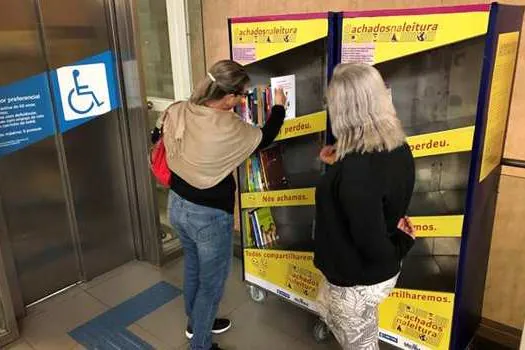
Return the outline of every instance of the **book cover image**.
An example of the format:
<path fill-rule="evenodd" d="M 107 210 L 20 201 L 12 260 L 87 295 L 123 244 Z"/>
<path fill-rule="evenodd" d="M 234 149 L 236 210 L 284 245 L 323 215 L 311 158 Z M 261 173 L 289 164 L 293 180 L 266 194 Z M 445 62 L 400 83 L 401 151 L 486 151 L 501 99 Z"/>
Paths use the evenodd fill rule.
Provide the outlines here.
<path fill-rule="evenodd" d="M 278 239 L 277 228 L 273 217 L 270 208 L 265 207 L 260 209 L 256 210 L 255 214 L 257 218 L 257 220 L 261 233 L 261 235 L 266 246 L 276 243 Z"/>
<path fill-rule="evenodd" d="M 285 173 L 283 162 L 282 154 L 282 150 L 280 145 L 275 145 L 260 152 L 260 158 L 266 186 L 270 190 L 278 190 L 285 189 L 289 188 L 289 183 Z"/>
<path fill-rule="evenodd" d="M 277 226 L 272 214 L 271 208 L 265 207 L 245 212 L 245 235 L 247 238 L 245 242 L 253 247 L 260 249 L 274 247 L 279 239 L 279 235 L 277 233 Z"/>
<path fill-rule="evenodd" d="M 296 118 L 296 94 L 295 75 L 288 75 L 286 76 L 275 77 L 271 78 L 271 82 L 272 100 L 274 100 L 274 92 L 276 88 L 282 88 L 285 94 L 286 98 L 286 103 L 285 107 L 286 113 L 286 120 Z"/>

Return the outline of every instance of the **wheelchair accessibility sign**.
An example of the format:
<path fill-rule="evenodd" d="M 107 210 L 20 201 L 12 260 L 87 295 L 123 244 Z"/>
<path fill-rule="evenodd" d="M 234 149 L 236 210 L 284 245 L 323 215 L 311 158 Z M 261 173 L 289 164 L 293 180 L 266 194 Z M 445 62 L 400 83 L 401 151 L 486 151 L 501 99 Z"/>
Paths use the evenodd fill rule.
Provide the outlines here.
<path fill-rule="evenodd" d="M 51 73 L 52 77 L 53 91 L 59 119 L 60 131 L 64 132 L 88 122 L 94 118 L 105 114 L 120 107 L 120 101 L 113 53 L 109 50 L 102 53 L 59 68 Z"/>
<path fill-rule="evenodd" d="M 108 80 L 106 74 L 106 68 L 104 63 L 89 64 L 62 67 L 57 70 L 57 74 L 63 111 L 65 120 L 68 121 L 102 115 L 110 111 L 111 107 L 109 95 Z"/>

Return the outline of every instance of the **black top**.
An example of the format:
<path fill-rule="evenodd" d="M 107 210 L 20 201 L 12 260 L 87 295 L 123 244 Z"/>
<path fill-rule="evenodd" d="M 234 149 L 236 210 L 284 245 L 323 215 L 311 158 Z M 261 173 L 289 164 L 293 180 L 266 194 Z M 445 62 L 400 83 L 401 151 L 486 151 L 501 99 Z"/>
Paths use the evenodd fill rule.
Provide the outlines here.
<path fill-rule="evenodd" d="M 172 172 L 171 179 L 171 189 L 184 199 L 196 204 L 223 210 L 233 215 L 235 202 L 235 194 L 236 186 L 233 174 L 230 174 L 224 179 L 216 185 L 207 189 L 197 189 Z M 270 117 L 262 128 L 262 139 L 256 150 L 263 149 L 271 144 L 277 136 L 285 118 L 285 110 L 283 106 L 277 105 L 272 108 Z M 155 143 L 158 139 L 160 135 L 159 131 L 156 127 L 152 133 L 152 142 Z"/>
<path fill-rule="evenodd" d="M 314 264 L 326 277 L 331 284 L 344 287 L 359 285 L 370 285 L 385 281 L 397 274 L 400 269 L 400 263 L 413 244 L 413 239 L 397 228 L 398 220 L 405 215 L 413 192 L 415 178 L 414 161 L 409 146 L 405 144 L 390 152 L 381 152 L 360 154 L 352 153 L 345 156 L 343 160 L 335 163 L 321 178 L 316 191 L 316 220 Z"/>

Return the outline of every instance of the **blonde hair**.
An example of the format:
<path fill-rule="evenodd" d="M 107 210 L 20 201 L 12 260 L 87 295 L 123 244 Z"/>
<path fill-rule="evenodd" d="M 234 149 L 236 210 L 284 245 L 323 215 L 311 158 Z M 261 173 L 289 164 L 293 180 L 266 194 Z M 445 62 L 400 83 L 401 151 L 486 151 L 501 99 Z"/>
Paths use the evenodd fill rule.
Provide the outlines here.
<path fill-rule="evenodd" d="M 340 64 L 335 69 L 327 91 L 327 101 L 332 131 L 337 140 L 336 149 L 337 160 L 342 159 L 346 154 L 354 152 L 363 153 L 390 151 L 398 147 L 404 143 L 406 138 L 399 119 L 397 117 L 390 95 L 380 74 L 374 67 L 364 64 Z"/>
<path fill-rule="evenodd" d="M 244 67 L 232 60 L 221 60 L 214 64 L 207 73 L 206 77 L 199 82 L 193 92 L 190 98 L 190 102 L 198 105 L 202 105 L 209 101 L 218 100 L 229 94 L 242 94 L 245 87 L 249 82 L 249 77 Z"/>

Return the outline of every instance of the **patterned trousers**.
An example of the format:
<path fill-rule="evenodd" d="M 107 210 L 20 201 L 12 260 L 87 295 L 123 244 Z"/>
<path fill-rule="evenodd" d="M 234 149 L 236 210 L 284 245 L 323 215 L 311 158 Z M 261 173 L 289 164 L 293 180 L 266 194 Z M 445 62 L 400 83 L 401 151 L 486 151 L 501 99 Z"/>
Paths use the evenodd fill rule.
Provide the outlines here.
<path fill-rule="evenodd" d="M 318 296 L 319 311 L 321 318 L 326 324 L 332 332 L 337 340 L 344 350 L 375 350 L 379 349 L 378 338 L 378 306 L 389 294 L 395 286 L 399 274 L 388 280 L 374 285 L 367 286 L 339 287 L 326 282 L 321 286 Z"/>

